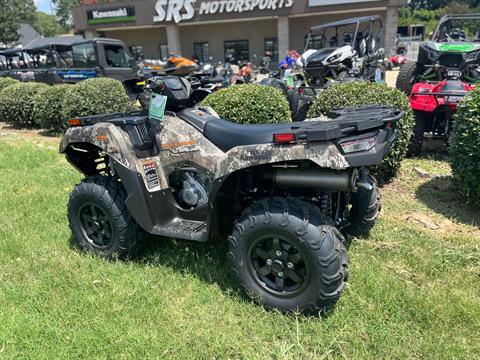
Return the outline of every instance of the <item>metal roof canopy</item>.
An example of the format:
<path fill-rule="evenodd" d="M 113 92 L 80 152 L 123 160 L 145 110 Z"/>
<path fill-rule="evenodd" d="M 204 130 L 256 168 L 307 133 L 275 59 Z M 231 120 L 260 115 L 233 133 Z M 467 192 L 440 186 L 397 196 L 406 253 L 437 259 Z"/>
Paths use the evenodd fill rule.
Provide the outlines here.
<path fill-rule="evenodd" d="M 0 51 L 0 55 L 2 55 L 8 57 L 12 57 L 19 56 L 23 53 L 24 49 L 20 48 L 16 48 L 14 49 L 8 49 Z"/>
<path fill-rule="evenodd" d="M 121 40 L 112 38 L 108 38 L 97 37 L 93 38 L 83 39 L 81 41 L 77 41 L 74 45 L 78 45 L 88 43 L 95 42 L 117 44 L 121 44 L 123 43 Z"/>
<path fill-rule="evenodd" d="M 328 28 L 353 25 L 368 22 L 373 22 L 378 20 L 381 21 L 381 16 L 379 15 L 371 15 L 373 16 L 368 16 L 358 17 L 340 20 L 312 27 L 310 30 L 312 33 L 315 32 L 319 32 L 327 28 Z"/>
<path fill-rule="evenodd" d="M 448 14 L 443 16 L 440 20 L 433 36 L 432 35 L 432 39 L 436 39 L 439 31 L 442 25 L 447 22 L 451 20 L 480 20 L 480 13 L 469 13 L 465 14 Z"/>
<path fill-rule="evenodd" d="M 55 37 L 39 38 L 35 40 L 30 44 L 23 50 L 30 51 L 34 51 L 48 48 L 54 46 L 70 46 L 74 44 L 84 40 L 82 36 L 68 36 L 62 37 Z"/>

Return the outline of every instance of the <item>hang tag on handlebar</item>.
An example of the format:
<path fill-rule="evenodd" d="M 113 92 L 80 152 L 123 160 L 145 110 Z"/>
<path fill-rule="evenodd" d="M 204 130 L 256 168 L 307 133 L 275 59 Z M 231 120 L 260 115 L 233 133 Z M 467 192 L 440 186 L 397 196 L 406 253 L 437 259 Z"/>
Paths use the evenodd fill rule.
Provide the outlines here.
<path fill-rule="evenodd" d="M 150 98 L 149 109 L 149 115 L 150 119 L 155 120 L 160 122 L 163 120 L 164 116 L 167 99 L 167 97 L 165 96 L 154 93 L 152 93 Z"/>

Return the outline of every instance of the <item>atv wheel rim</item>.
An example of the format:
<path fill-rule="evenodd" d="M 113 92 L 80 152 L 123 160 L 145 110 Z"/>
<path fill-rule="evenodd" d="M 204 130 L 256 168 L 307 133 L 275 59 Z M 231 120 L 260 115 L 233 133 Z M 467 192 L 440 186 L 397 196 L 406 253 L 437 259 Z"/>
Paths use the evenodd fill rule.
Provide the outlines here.
<path fill-rule="evenodd" d="M 308 284 L 310 279 L 310 270 L 304 253 L 289 240 L 278 237 L 265 237 L 254 240 L 249 249 L 247 262 L 250 271 L 258 285 L 268 292 L 278 296 L 287 297 L 292 297 L 297 295 L 302 292 Z"/>
<path fill-rule="evenodd" d="M 111 244 L 114 237 L 112 224 L 109 217 L 99 206 L 92 204 L 86 204 L 80 208 L 78 214 L 82 232 L 89 243 L 97 249 L 107 249 Z"/>

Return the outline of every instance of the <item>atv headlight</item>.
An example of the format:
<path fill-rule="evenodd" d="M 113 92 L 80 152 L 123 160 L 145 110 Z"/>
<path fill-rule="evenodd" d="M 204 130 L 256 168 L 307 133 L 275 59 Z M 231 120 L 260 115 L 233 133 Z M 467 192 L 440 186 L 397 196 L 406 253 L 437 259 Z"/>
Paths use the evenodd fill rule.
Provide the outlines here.
<path fill-rule="evenodd" d="M 439 58 L 440 54 L 440 52 L 432 49 L 429 49 L 429 54 L 431 59 L 433 60 L 437 60 Z"/>
<path fill-rule="evenodd" d="M 327 59 L 327 62 L 331 63 L 337 60 L 341 57 L 341 56 L 340 52 L 339 54 L 334 55 Z"/>
<path fill-rule="evenodd" d="M 477 59 L 479 52 L 470 52 L 465 55 L 465 61 L 468 62 L 475 61 Z"/>
<path fill-rule="evenodd" d="M 351 153 L 361 151 L 367 151 L 374 147 L 376 143 L 375 139 L 374 137 L 371 137 L 367 138 L 361 139 L 340 143 L 340 145 L 344 153 Z"/>

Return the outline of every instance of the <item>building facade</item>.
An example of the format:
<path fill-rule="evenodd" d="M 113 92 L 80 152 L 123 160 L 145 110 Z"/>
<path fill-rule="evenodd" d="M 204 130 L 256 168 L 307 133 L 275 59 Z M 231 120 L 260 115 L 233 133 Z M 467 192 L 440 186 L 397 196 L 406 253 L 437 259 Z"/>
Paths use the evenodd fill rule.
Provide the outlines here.
<path fill-rule="evenodd" d="M 377 14 L 383 17 L 383 43 L 387 54 L 394 45 L 398 20 L 398 9 L 407 5 L 407 0 L 162 0 L 85 0 L 85 4 L 74 7 L 73 15 L 76 31 L 87 37 L 101 36 L 120 39 L 126 43 L 137 57 L 152 59 L 164 58 L 170 53 L 191 57 L 195 56 L 202 61 L 224 61 L 231 56 L 238 60 L 258 61 L 267 53 L 275 61 L 283 58 L 290 48 L 302 52 L 310 27 L 345 18 Z"/>

